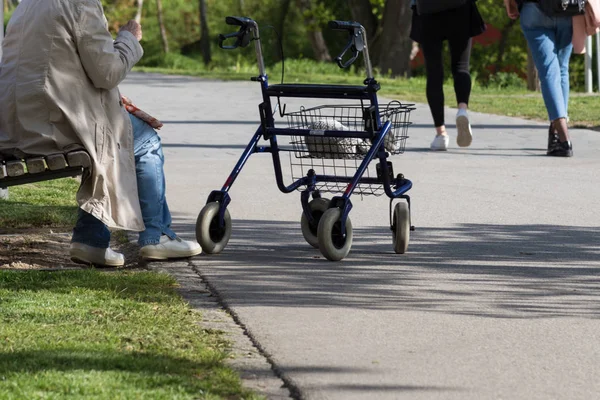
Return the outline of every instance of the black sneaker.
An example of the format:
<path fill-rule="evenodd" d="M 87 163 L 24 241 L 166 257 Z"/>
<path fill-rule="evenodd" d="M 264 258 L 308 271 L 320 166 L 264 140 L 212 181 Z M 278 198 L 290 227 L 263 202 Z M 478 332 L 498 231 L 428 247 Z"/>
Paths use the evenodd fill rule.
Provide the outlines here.
<path fill-rule="evenodd" d="M 548 138 L 547 155 L 551 155 L 552 152 L 556 150 L 560 143 L 558 134 L 554 131 L 553 126 L 551 123 L 549 129 L 548 134 Z"/>
<path fill-rule="evenodd" d="M 566 141 L 564 142 L 559 142 L 558 145 L 553 148 L 551 152 L 550 149 L 547 154 L 550 156 L 561 157 L 571 157 L 573 156 L 572 145 L 570 141 Z"/>

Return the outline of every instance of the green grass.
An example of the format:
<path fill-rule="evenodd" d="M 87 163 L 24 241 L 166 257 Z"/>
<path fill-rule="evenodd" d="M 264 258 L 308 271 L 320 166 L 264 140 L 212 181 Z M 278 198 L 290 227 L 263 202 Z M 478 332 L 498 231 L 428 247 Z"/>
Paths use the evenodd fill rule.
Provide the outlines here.
<path fill-rule="evenodd" d="M 75 198 L 79 183 L 78 179 L 70 178 L 64 178 L 55 180 L 9 187 L 9 200 L 0 200 L 0 228 L 35 228 L 46 227 L 61 228 L 72 227 L 75 223 L 77 215 L 77 204 Z"/>
<path fill-rule="evenodd" d="M 470 108 L 474 111 L 543 121 L 547 121 L 547 113 L 540 93 L 530 92 L 520 86 L 500 88 L 498 86 L 484 87 L 474 82 L 470 104 Z M 226 67 L 205 66 L 196 59 L 171 54 L 155 67 L 137 67 L 136 71 L 183 75 L 190 75 L 212 79 L 229 80 L 247 80 L 259 73 L 255 64 L 239 61 L 230 62 Z M 285 83 L 305 83 L 360 84 L 364 78 L 361 70 L 353 69 L 349 71 L 341 70 L 333 63 L 319 63 L 308 60 L 288 60 L 285 64 Z M 408 102 L 426 103 L 425 83 L 423 76 L 409 79 L 382 77 L 380 73 L 375 74 L 382 87 L 380 95 Z M 569 107 L 569 113 L 572 126 L 594 128 L 600 127 L 600 115 L 596 110 L 600 109 L 600 95 L 590 95 L 572 92 Z M 270 83 L 279 83 L 281 79 L 281 64 L 268 68 Z M 454 93 L 451 79 L 444 86 L 447 106 L 453 106 Z"/>
<path fill-rule="evenodd" d="M 167 275 L 145 272 L 127 272 L 105 273 L 94 270 L 61 272 L 20 272 L 0 271 L 0 399 L 258 399 L 255 395 L 242 388 L 239 376 L 223 364 L 228 355 L 228 345 L 217 332 L 203 330 L 197 325 L 201 315 L 189 309 L 175 291 L 175 281 Z"/>

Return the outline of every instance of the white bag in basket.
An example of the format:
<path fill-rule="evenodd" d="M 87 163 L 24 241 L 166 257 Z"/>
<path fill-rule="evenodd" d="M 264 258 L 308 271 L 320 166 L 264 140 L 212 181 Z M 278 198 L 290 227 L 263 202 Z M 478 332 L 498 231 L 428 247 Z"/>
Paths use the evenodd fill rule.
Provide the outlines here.
<path fill-rule="evenodd" d="M 305 137 L 305 141 L 309 154 L 316 158 L 328 158 L 332 159 L 347 158 L 356 158 L 357 154 L 364 154 L 362 150 L 363 139 L 356 138 L 326 137 L 313 135 Z M 350 129 L 335 119 L 329 118 L 325 118 L 309 122 L 307 128 L 316 131 L 336 130 L 337 131 L 350 131 Z"/>

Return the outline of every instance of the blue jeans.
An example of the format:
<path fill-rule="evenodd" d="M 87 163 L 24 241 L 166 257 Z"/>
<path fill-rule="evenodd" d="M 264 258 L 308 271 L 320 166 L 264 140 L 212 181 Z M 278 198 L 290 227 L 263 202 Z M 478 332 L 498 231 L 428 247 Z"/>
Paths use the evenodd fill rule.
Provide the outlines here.
<path fill-rule="evenodd" d="M 534 62 L 539 74 L 543 98 L 550 120 L 553 121 L 559 118 L 566 118 L 568 110 L 569 90 L 569 61 L 572 51 L 572 17 L 549 17 L 540 10 L 536 3 L 526 2 L 523 6 L 519 16 L 522 30 L 531 50 Z"/>
<path fill-rule="evenodd" d="M 166 235 L 173 239 L 177 236 L 170 228 L 171 222 L 171 216 L 165 197 L 165 179 L 163 170 L 164 158 L 160 138 L 154 129 L 145 122 L 130 114 L 131 121 L 133 128 L 135 161 L 138 192 L 142 214 L 145 226 L 145 230 L 139 234 L 138 244 L 141 246 L 159 243 L 161 235 Z M 78 219 L 73 231 L 72 242 L 80 243 L 99 248 L 109 248 L 110 232 L 104 223 L 79 208 Z"/>

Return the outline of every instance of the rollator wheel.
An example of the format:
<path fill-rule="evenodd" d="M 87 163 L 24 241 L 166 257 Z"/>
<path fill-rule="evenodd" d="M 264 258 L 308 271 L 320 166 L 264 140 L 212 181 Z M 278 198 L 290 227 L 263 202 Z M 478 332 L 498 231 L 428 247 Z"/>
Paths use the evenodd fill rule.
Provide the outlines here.
<path fill-rule="evenodd" d="M 322 216 L 327 210 L 330 204 L 330 200 L 325 198 L 317 198 L 312 200 L 308 203 L 312 216 L 316 222 L 315 226 L 311 226 L 306 216 L 303 211 L 301 218 L 301 227 L 302 233 L 304 237 L 308 244 L 315 248 L 319 248 L 318 233 L 318 224 Z"/>
<path fill-rule="evenodd" d="M 329 208 L 323 215 L 320 220 L 318 227 L 318 238 L 319 248 L 322 254 L 330 261 L 338 261 L 342 259 L 349 253 L 352 243 L 353 234 L 351 221 L 348 216 L 345 227 L 345 236 L 341 230 L 341 217 L 342 211 L 338 208 Z"/>
<path fill-rule="evenodd" d="M 196 224 L 196 239 L 201 246 L 203 251 L 208 254 L 218 254 L 225 248 L 230 238 L 232 229 L 231 218 L 228 210 L 225 208 L 224 219 L 224 227 L 219 226 L 219 214 L 220 204 L 217 202 L 212 202 L 205 205 L 198 216 Z"/>
<path fill-rule="evenodd" d="M 395 253 L 400 254 L 404 254 L 408 248 L 410 237 L 410 210 L 407 202 L 398 202 L 394 209 L 392 230 L 394 249 Z"/>

